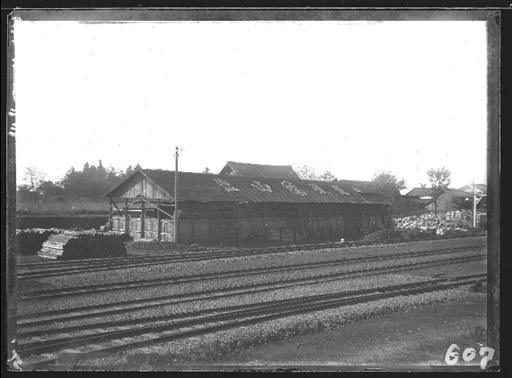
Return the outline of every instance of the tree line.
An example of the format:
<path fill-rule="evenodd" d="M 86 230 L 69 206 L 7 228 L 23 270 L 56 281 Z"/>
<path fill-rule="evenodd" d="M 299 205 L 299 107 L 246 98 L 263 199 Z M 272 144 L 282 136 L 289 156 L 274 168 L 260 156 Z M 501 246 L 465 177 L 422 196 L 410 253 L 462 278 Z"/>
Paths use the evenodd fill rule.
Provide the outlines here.
<path fill-rule="evenodd" d="M 24 184 L 18 186 L 18 199 L 22 201 L 33 200 L 53 200 L 72 199 L 101 200 L 107 192 L 136 170 L 142 168 L 138 163 L 134 166 L 130 166 L 125 170 L 116 170 L 111 167 L 105 168 L 101 160 L 96 165 L 86 162 L 81 170 L 71 167 L 61 179 L 56 181 L 45 180 L 45 175 L 33 166 L 26 168 L 24 175 Z M 374 174 L 372 180 L 379 193 L 389 199 L 393 207 L 400 207 L 401 201 L 400 190 L 406 189 L 406 181 L 399 178 L 390 171 L 379 171 Z M 428 170 L 427 174 L 430 184 L 431 194 L 435 202 L 440 195 L 449 187 L 451 172 L 444 167 Z M 337 181 L 335 175 L 329 171 L 320 174 L 313 168 L 307 165 L 294 167 L 299 177 L 306 180 L 314 180 Z M 210 169 L 206 168 L 204 173 L 208 173 Z M 422 183 L 422 188 L 428 185 Z"/>
<path fill-rule="evenodd" d="M 81 170 L 71 167 L 61 179 L 56 181 L 46 180 L 43 173 L 33 166 L 26 168 L 23 178 L 25 183 L 17 187 L 17 196 L 20 201 L 49 200 L 77 199 L 96 200 L 102 199 L 105 194 L 137 169 L 141 168 L 138 163 L 132 167 L 131 165 L 125 170 L 115 170 L 113 167 L 105 168 L 101 160 L 96 165 L 86 162 Z"/>

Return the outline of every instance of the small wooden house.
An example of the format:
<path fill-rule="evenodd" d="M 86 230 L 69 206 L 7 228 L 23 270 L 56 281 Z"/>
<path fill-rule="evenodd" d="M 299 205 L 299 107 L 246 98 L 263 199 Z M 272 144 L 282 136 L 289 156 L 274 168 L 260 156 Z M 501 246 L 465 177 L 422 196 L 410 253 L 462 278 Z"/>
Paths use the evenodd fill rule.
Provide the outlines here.
<path fill-rule="evenodd" d="M 226 244 L 262 243 L 271 242 L 292 243 L 316 240 L 338 240 L 342 238 L 351 238 L 392 226 L 389 203 L 368 186 L 362 188 L 355 186 L 353 181 L 309 181 L 286 177 L 242 176 L 235 167 L 236 174 L 228 173 L 220 175 L 184 172 L 178 172 L 178 243 Z M 130 234 L 135 238 L 176 241 L 174 233 L 174 171 L 139 169 L 127 178 L 107 194 L 111 204 L 111 226 L 113 230 Z"/>
<path fill-rule="evenodd" d="M 434 211 L 437 207 L 437 211 L 443 212 L 467 209 L 472 209 L 473 203 L 473 196 L 469 189 L 464 190 L 465 188 L 460 189 L 448 188 L 439 195 L 435 204 L 433 200 L 431 188 L 415 188 L 405 194 L 406 197 L 423 204 L 423 208 L 430 211 Z M 482 209 L 485 205 L 485 201 L 478 203 L 478 209 Z"/>

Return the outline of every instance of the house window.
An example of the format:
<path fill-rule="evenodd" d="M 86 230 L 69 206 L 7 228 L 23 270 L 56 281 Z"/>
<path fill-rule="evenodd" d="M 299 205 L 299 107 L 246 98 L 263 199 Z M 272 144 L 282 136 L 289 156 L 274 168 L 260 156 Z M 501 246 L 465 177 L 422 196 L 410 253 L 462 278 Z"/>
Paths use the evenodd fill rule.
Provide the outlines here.
<path fill-rule="evenodd" d="M 239 189 L 232 185 L 227 181 L 221 178 L 213 178 L 213 180 L 227 192 L 232 192 L 234 191 L 238 192 L 239 190 Z"/>

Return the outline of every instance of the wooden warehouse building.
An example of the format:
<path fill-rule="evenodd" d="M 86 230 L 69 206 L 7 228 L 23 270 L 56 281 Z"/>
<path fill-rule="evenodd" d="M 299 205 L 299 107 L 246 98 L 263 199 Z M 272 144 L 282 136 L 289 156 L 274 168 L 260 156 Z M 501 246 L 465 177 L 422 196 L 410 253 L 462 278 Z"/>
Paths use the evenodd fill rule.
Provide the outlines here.
<path fill-rule="evenodd" d="M 274 242 L 291 243 L 319 240 L 335 240 L 360 237 L 364 234 L 390 227 L 392 223 L 388 201 L 377 193 L 371 182 L 342 180 L 332 181 L 316 181 L 300 180 L 290 166 L 269 166 L 229 162 L 219 175 L 187 172 L 178 172 L 178 243 L 191 243 L 231 245 Z M 106 194 L 111 204 L 110 226 L 114 231 L 128 233 L 136 239 L 150 239 L 174 242 L 174 171 L 139 169 Z"/>

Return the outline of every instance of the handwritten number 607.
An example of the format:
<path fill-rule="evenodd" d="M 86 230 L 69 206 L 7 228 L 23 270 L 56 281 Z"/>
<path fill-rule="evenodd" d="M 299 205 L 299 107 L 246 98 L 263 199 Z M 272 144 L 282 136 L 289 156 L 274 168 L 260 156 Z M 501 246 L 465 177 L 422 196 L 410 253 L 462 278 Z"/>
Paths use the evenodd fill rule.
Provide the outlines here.
<path fill-rule="evenodd" d="M 461 349 L 457 344 L 452 344 L 448 349 L 445 356 L 445 362 L 449 365 L 455 365 L 459 360 L 459 352 L 456 351 Z M 482 358 L 480 364 L 481 369 L 486 369 L 487 365 L 492 359 L 494 355 L 495 349 L 488 347 L 480 347 L 479 354 Z M 465 362 L 469 362 L 473 360 L 476 356 L 476 349 L 469 347 L 464 350 L 462 354 L 462 358 Z"/>

